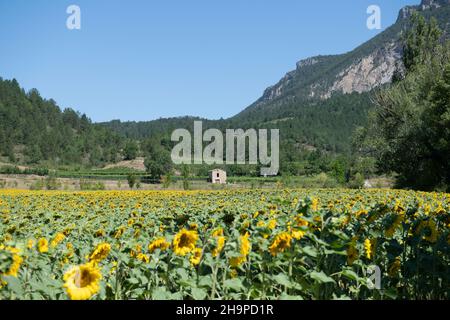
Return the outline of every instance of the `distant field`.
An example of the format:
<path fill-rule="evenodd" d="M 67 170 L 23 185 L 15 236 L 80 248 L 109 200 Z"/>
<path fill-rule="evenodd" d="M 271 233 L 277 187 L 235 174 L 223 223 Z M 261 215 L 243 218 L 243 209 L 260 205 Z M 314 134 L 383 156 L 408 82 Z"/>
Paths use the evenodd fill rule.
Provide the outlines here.
<path fill-rule="evenodd" d="M 83 190 L 81 184 L 89 185 L 87 189 L 96 190 L 131 190 L 128 186 L 127 178 L 130 174 L 134 175 L 139 182 L 138 186 L 140 190 L 159 190 L 163 189 L 176 190 L 184 189 L 183 182 L 183 178 L 179 176 L 172 176 L 172 182 L 168 185 L 148 181 L 147 175 L 133 170 L 125 171 L 121 168 L 115 168 L 106 170 L 74 171 L 58 171 L 51 176 L 53 177 L 21 174 L 0 174 L 0 190 L 5 189 L 38 190 L 42 189 L 59 190 Z M 228 177 L 226 185 L 215 185 L 207 182 L 207 177 L 190 177 L 188 180 L 189 189 L 194 190 L 240 189 L 245 188 L 249 189 L 262 188 L 335 188 L 343 187 L 333 179 L 324 174 L 320 174 L 315 176 L 291 177 Z M 389 177 L 375 177 L 366 181 L 369 188 L 391 188 L 393 185 L 393 179 Z"/>

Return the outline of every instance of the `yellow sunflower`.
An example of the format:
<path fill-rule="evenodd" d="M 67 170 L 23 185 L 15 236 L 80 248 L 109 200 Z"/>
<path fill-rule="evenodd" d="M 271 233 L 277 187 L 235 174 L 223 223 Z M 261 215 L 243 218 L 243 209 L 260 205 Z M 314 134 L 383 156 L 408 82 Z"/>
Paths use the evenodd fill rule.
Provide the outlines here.
<path fill-rule="evenodd" d="M 309 222 L 305 220 L 303 216 L 301 215 L 299 215 L 294 218 L 294 219 L 298 227 L 307 227 L 309 224 Z"/>
<path fill-rule="evenodd" d="M 102 244 L 98 244 L 97 246 L 91 255 L 90 254 L 89 261 L 91 262 L 98 263 L 105 259 L 108 255 L 111 249 L 111 248 L 110 244 L 106 243 L 100 243 Z"/>
<path fill-rule="evenodd" d="M 63 278 L 65 282 L 64 287 L 66 290 L 68 295 L 71 300 L 87 300 L 100 291 L 100 281 L 102 277 L 100 270 L 92 263 L 88 263 L 83 265 L 73 267 L 65 273 Z"/>
<path fill-rule="evenodd" d="M 394 221 L 385 231 L 385 235 L 387 238 L 391 238 L 394 234 L 395 232 L 401 224 L 403 222 L 405 215 L 404 211 L 399 213 Z"/>
<path fill-rule="evenodd" d="M 364 242 L 364 247 L 366 254 L 367 259 L 371 259 L 373 255 L 372 254 L 372 244 L 370 240 L 368 239 L 367 238 Z"/>
<path fill-rule="evenodd" d="M 170 243 L 166 241 L 167 240 L 163 237 L 160 237 L 149 244 L 148 249 L 150 253 L 152 253 L 157 249 L 161 249 L 159 250 L 164 251 L 166 250 L 170 247 Z"/>
<path fill-rule="evenodd" d="M 265 226 L 265 222 L 261 220 L 259 221 L 258 221 L 256 225 L 258 226 L 256 227 L 264 227 Z"/>
<path fill-rule="evenodd" d="M 137 256 L 137 259 L 145 263 L 149 263 L 150 261 L 150 257 L 147 255 L 143 253 L 139 253 Z"/>
<path fill-rule="evenodd" d="M 65 239 L 65 235 L 62 233 L 58 233 L 55 237 L 51 242 L 50 246 L 54 248 L 55 247 L 61 242 Z"/>
<path fill-rule="evenodd" d="M 319 200 L 317 198 L 313 198 L 311 202 L 311 207 L 312 211 L 317 212 L 319 208 Z"/>
<path fill-rule="evenodd" d="M 199 265 L 201 260 L 202 254 L 202 249 L 200 248 L 195 248 L 192 253 L 192 255 L 190 259 L 191 264 L 194 266 L 195 266 Z"/>
<path fill-rule="evenodd" d="M 222 251 L 224 247 L 226 238 L 223 235 L 223 229 L 222 228 L 215 230 L 212 234 L 212 236 L 215 238 L 216 242 L 215 248 L 212 251 L 212 255 L 213 257 L 217 257 Z"/>
<path fill-rule="evenodd" d="M 189 230 L 198 231 L 198 224 L 196 223 L 191 223 L 189 226 Z"/>
<path fill-rule="evenodd" d="M 40 253 L 44 253 L 48 252 L 48 240 L 44 238 L 40 238 L 42 239 L 39 239 L 37 246 L 38 244 L 38 250 Z"/>
<path fill-rule="evenodd" d="M 275 238 L 272 244 L 269 248 L 270 253 L 275 257 L 278 253 L 283 252 L 291 246 L 292 237 L 289 233 L 285 232 L 278 234 Z"/>
<path fill-rule="evenodd" d="M 294 230 L 294 228 L 291 232 L 292 239 L 293 238 L 297 240 L 300 240 L 305 236 L 306 232 L 298 230 Z"/>
<path fill-rule="evenodd" d="M 29 239 L 27 242 L 27 247 L 28 249 L 32 249 L 34 245 L 34 241 L 33 239 Z"/>
<path fill-rule="evenodd" d="M 267 225 L 268 228 L 272 230 L 275 229 L 276 225 L 277 227 L 277 221 L 274 219 L 273 219 L 269 221 Z"/>
<path fill-rule="evenodd" d="M 251 244 L 249 240 L 250 236 L 248 232 L 244 235 L 241 235 L 239 239 L 240 241 L 240 254 L 238 257 L 234 257 L 230 258 L 230 263 L 232 267 L 237 267 L 246 261 L 247 257 L 250 252 L 251 248 Z"/>
<path fill-rule="evenodd" d="M 9 256 L 10 256 L 11 262 L 7 269 L 3 274 L 0 270 L 0 275 L 16 277 L 18 276 L 18 272 L 23 261 L 22 257 L 18 254 L 20 253 L 19 249 L 11 247 L 7 247 L 2 249 L 0 249 L 6 251 Z"/>
<path fill-rule="evenodd" d="M 436 242 L 438 237 L 438 233 L 435 222 L 431 220 L 426 220 L 428 221 L 422 221 L 417 228 L 415 234 L 418 235 L 423 234 L 423 239 L 431 243 L 435 243 Z"/>
<path fill-rule="evenodd" d="M 196 231 L 189 231 L 185 229 L 182 229 L 179 233 L 175 235 L 173 242 L 173 249 L 176 255 L 184 256 L 187 254 L 191 252 L 195 249 L 195 245 L 198 239 L 198 235 Z"/>
<path fill-rule="evenodd" d="M 119 239 L 123 234 L 125 232 L 126 228 L 125 226 L 120 226 L 116 231 L 114 235 L 115 240 L 116 239 Z"/>

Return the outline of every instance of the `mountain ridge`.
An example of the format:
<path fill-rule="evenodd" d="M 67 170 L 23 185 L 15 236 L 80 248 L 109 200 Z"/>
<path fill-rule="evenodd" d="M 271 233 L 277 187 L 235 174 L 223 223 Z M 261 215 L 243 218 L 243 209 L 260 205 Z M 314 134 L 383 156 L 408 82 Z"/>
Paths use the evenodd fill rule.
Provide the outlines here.
<path fill-rule="evenodd" d="M 436 16 L 437 10 L 445 6 L 445 16 L 450 16 L 450 0 L 422 0 L 420 4 L 402 8 L 399 12 L 397 22 L 374 37 L 348 52 L 336 55 L 321 55 L 309 57 L 296 62 L 296 69 L 289 71 L 275 84 L 266 88 L 261 97 L 238 113 L 230 118 L 218 120 L 208 120 L 212 123 L 226 121 L 250 123 L 257 113 L 270 113 L 275 109 L 281 110 L 287 105 L 298 105 L 315 104 L 317 99 L 323 100 L 331 98 L 334 94 L 366 93 L 379 86 L 390 82 L 397 65 L 401 58 L 401 48 L 399 44 L 399 34 L 405 26 L 406 20 L 415 9 L 427 16 Z M 172 120 L 177 121 L 188 116 L 171 117 L 144 121 L 129 121 L 111 120 L 117 123 L 130 124 L 152 123 Z M 438 18 L 441 28 L 450 34 L 450 24 Z M 102 122 L 103 126 L 109 122 Z M 287 114 L 282 114 L 283 118 Z M 188 117 L 200 118 L 194 116 Z"/>
<path fill-rule="evenodd" d="M 244 110 L 232 118 L 253 118 L 256 112 L 267 112 L 294 103 L 300 105 L 309 103 L 314 99 L 329 99 L 334 93 L 343 94 L 368 92 L 381 85 L 389 83 L 398 65 L 401 61 L 402 49 L 400 42 L 400 33 L 406 25 L 407 19 L 414 11 L 418 11 L 428 18 L 432 16 L 437 17 L 440 26 L 448 36 L 450 29 L 449 22 L 439 18 L 440 12 L 444 16 L 450 16 L 450 0 L 424 0 L 418 5 L 405 7 L 400 10 L 397 22 L 376 36 L 347 53 L 336 55 L 322 55 L 310 57 L 297 62 L 295 70 L 290 71 L 274 85 L 265 89 L 262 96 Z"/>

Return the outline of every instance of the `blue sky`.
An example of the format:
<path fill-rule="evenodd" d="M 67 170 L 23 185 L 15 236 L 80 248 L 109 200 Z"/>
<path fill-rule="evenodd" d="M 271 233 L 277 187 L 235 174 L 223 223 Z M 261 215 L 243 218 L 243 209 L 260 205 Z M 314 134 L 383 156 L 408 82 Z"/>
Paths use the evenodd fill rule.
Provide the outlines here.
<path fill-rule="evenodd" d="M 0 77 L 7 79 L 16 78 L 25 89 L 37 88 L 43 97 L 55 99 L 61 108 L 70 107 L 85 113 L 95 121 L 120 120 L 149 120 L 165 117 L 192 115 L 215 119 L 234 115 L 259 98 L 265 88 L 275 83 L 287 72 L 295 68 L 295 63 L 300 59 L 319 54 L 331 54 L 347 52 L 377 34 L 381 30 L 370 30 L 366 28 L 367 6 L 375 4 L 381 7 L 383 29 L 395 22 L 400 8 L 406 5 L 419 4 L 419 0 L 324 0 L 318 1 L 288 0 L 89 0 L 0 0 Z M 81 9 L 81 30 L 67 30 L 66 25 L 66 7 L 76 3 Z"/>

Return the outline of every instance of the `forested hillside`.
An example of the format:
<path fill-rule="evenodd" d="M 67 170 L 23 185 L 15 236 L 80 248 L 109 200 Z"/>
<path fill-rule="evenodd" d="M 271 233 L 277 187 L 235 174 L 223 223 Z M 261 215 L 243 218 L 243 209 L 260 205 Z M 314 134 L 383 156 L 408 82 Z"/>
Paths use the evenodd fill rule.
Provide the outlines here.
<path fill-rule="evenodd" d="M 90 165 L 98 165 L 102 163 L 116 161 L 119 154 L 123 139 L 108 129 L 93 125 L 91 121 L 86 115 L 82 115 L 71 109 L 60 110 L 55 101 L 42 98 L 36 89 L 26 92 L 21 88 L 16 80 L 4 80 L 0 78 L 0 154 L 12 162 L 29 164 L 46 163 L 55 165 L 76 163 Z"/>

